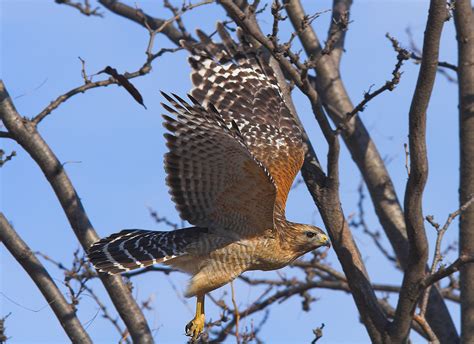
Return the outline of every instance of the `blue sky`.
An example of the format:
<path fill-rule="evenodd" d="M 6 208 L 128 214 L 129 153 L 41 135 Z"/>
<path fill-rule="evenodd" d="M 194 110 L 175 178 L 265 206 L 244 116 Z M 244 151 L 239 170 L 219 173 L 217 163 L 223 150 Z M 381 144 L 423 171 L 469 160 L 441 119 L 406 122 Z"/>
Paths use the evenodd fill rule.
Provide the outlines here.
<path fill-rule="evenodd" d="M 64 164 L 99 235 L 104 236 L 124 228 L 160 229 L 149 215 L 148 206 L 173 220 L 179 218 L 168 195 L 162 161 L 166 149 L 164 144 L 159 89 L 185 95 L 191 86 L 185 51 L 161 56 L 153 65 L 152 73 L 132 81 L 144 97 L 148 110 L 141 107 L 121 88 L 113 86 L 91 90 L 70 99 L 41 123 L 40 132 Z M 104 10 L 105 18 L 86 17 L 71 8 L 43 0 L 1 0 L 1 75 L 20 114 L 33 117 L 59 95 L 81 84 L 79 56 L 85 59 L 88 73 L 92 74 L 110 64 L 121 72 L 137 70 L 144 61 L 148 35 L 144 28 Z M 358 103 L 371 85 L 380 85 L 390 78 L 396 56 L 384 35 L 387 31 L 404 43 L 409 42 L 405 29 L 410 28 L 417 43 L 421 46 L 429 1 L 359 1 L 353 7 L 342 65 L 342 74 L 353 103 Z M 8 140 L 0 140 L 0 147 L 6 151 L 17 150 L 17 156 L 0 170 L 1 209 L 30 247 L 65 263 L 72 261 L 72 253 L 79 245 L 50 187 L 38 167 L 22 149 Z M 424 213 L 433 214 L 440 223 L 457 207 L 458 173 L 457 106 L 456 85 L 438 75 L 428 114 L 428 141 L 430 174 L 424 200 Z M 368 335 L 360 324 L 352 298 L 347 293 L 313 289 L 312 295 L 319 299 L 308 313 L 302 311 L 299 297 L 274 306 L 260 336 L 269 343 L 308 343 L 313 337 L 311 329 L 325 322 L 323 342 L 368 342 Z M 66 342 L 67 337 L 36 287 L 6 250 L 0 245 L 0 316 L 12 312 L 6 324 L 11 343 Z M 407 115 L 419 67 L 408 61 L 403 68 L 402 82 L 394 92 L 384 94 L 372 101 L 361 115 L 387 164 L 400 200 L 403 196 L 406 180 L 404 144 L 407 140 Z M 185 342 L 183 330 L 194 309 L 193 298 L 184 305 L 175 293 L 183 293 L 187 277 L 183 275 L 148 274 L 134 280 L 134 294 L 140 302 L 153 294 L 155 309 L 145 313 L 158 342 L 166 343 Z M 365 235 L 355 230 L 354 234 L 373 282 L 400 283 L 402 275 L 391 268 Z M 96 343 L 115 342 L 119 338 L 109 322 L 96 315 L 98 306 L 86 294 L 81 301 L 78 315 Z M 360 174 L 344 147 L 341 156 L 341 199 L 346 216 L 355 212 Z M 322 223 L 305 187 L 301 186 L 290 194 L 287 215 L 293 221 Z M 324 162 L 327 147 L 304 97 L 295 90 L 296 105 L 320 159 Z M 183 20 L 192 32 L 197 26 L 207 32 L 213 31 L 217 20 L 224 18 L 222 9 L 207 5 L 185 14 Z M 456 63 L 456 46 L 452 21 L 445 25 L 441 49 L 441 59 Z M 259 295 L 261 289 L 237 283 L 237 300 L 242 310 Z M 171 16 L 158 0 L 136 2 L 148 13 L 163 18 Z M 313 23 L 321 38 L 325 37 L 331 14 L 325 14 Z M 306 1 L 308 13 L 330 9 L 331 1 Z M 45 263 L 61 290 L 65 291 L 62 272 Z M 367 219 L 372 229 L 381 228 L 367 200 Z M 453 222 L 443 243 L 451 243 L 457 239 L 457 222 Z M 268 10 L 260 18 L 261 26 L 269 33 L 271 23 Z M 155 46 L 159 48 L 173 46 L 165 37 L 158 37 Z M 218 318 L 218 310 L 207 302 L 207 317 Z M 219 298 L 225 291 L 230 304 L 230 288 L 226 286 L 212 293 Z M 90 284 L 110 304 L 101 285 L 95 281 Z M 249 277 L 273 277 L 274 273 L 250 272 Z M 449 304 L 455 321 L 459 323 L 458 306 Z M 335 268 L 341 269 L 332 250 L 328 259 Z M 282 28 L 283 37 L 289 37 L 291 32 L 287 22 Z M 435 237 L 432 228 L 426 227 L 433 247 Z M 296 271 L 286 268 L 283 272 L 291 277 Z M 447 263 L 455 258 L 452 254 L 445 259 Z M 242 322 L 250 327 L 251 317 Z M 256 316 L 253 322 L 258 323 L 262 317 Z"/>

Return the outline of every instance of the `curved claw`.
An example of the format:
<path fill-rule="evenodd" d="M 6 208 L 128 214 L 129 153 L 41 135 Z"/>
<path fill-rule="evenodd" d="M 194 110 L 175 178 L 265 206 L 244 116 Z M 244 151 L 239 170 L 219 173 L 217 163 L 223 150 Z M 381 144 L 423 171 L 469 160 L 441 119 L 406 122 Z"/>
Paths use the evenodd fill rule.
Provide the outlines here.
<path fill-rule="evenodd" d="M 187 324 L 185 328 L 186 335 L 192 337 L 193 340 L 197 340 L 201 333 L 203 332 L 205 323 L 205 315 L 203 314 L 198 314 L 200 315 L 196 315 L 196 317 Z"/>

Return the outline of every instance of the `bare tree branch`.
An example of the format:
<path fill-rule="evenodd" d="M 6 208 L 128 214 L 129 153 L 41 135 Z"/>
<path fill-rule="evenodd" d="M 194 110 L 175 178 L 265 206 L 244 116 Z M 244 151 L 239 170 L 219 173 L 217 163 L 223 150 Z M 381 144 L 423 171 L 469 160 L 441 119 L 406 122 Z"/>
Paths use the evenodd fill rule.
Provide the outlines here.
<path fill-rule="evenodd" d="M 474 255 L 470 256 L 466 255 L 460 255 L 453 263 L 445 268 L 442 268 L 433 274 L 426 277 L 424 281 L 422 282 L 421 287 L 423 288 L 431 285 L 444 278 L 449 276 L 458 271 L 465 265 L 470 264 L 471 266 L 474 261 Z"/>
<path fill-rule="evenodd" d="M 11 160 L 16 156 L 16 151 L 12 151 L 7 155 L 5 157 L 5 153 L 6 154 L 4 150 L 0 149 L 0 167 L 3 167 L 5 163 L 6 163 Z"/>
<path fill-rule="evenodd" d="M 422 58 L 421 57 L 421 53 L 419 49 L 416 45 L 413 39 L 412 35 L 411 30 L 407 29 L 408 35 L 409 33 L 410 39 L 409 58 L 417 64 L 421 62 Z M 438 73 L 446 77 L 448 81 L 453 82 L 457 82 L 457 80 L 447 73 L 446 68 L 453 71 L 457 71 L 457 66 L 447 62 L 442 61 L 438 61 Z M 394 50 L 398 52 L 405 49 L 402 48 L 399 43 L 396 39 L 392 37 L 387 37 L 391 40 Z"/>
<path fill-rule="evenodd" d="M 428 244 L 423 221 L 422 202 L 423 193 L 428 175 L 428 166 L 426 142 L 426 114 L 436 75 L 440 40 L 442 29 L 447 16 L 446 2 L 442 0 L 431 0 L 423 47 L 423 57 L 418 78 L 409 113 L 409 138 L 410 160 L 410 172 L 406 188 L 404 207 L 406 227 L 410 245 L 408 264 L 405 273 L 393 323 L 389 330 L 391 339 L 395 342 L 405 341 L 409 333 L 410 325 L 420 293 L 419 286 L 425 275 L 428 255 Z"/>
<path fill-rule="evenodd" d="M 36 162 L 41 169 L 54 191 L 78 239 L 85 251 L 99 238 L 92 225 L 73 186 L 62 165 L 38 132 L 34 123 L 20 116 L 16 110 L 2 81 L 0 81 L 0 118 L 16 142 L 21 145 Z M 103 283 L 121 317 L 124 321 L 134 341 L 138 343 L 152 343 L 153 339 L 147 323 L 141 311 L 127 288 L 122 281 L 120 276 L 104 275 L 100 276 Z"/>
<path fill-rule="evenodd" d="M 390 253 L 388 249 L 384 247 L 381 241 L 381 236 L 379 231 L 374 231 L 370 230 L 365 218 L 364 200 L 366 196 L 364 192 L 364 183 L 361 179 L 358 189 L 359 199 L 357 204 L 358 212 L 357 216 L 359 220 L 352 219 L 349 224 L 356 228 L 361 227 L 364 233 L 368 235 L 373 241 L 375 245 L 383 255 L 388 261 L 393 262 L 396 267 L 399 267 L 399 263 L 392 253 Z"/>
<path fill-rule="evenodd" d="M 27 245 L 10 225 L 4 215 L 0 212 L 0 240 L 12 255 L 29 275 L 43 295 L 56 316 L 61 325 L 72 342 L 77 343 L 92 343 L 92 341 L 76 316 L 74 307 L 68 303 L 45 268 Z"/>
<path fill-rule="evenodd" d="M 128 330 L 123 328 L 119 323 L 118 318 L 110 313 L 105 305 L 93 289 L 87 286 L 86 282 L 93 278 L 97 278 L 99 277 L 97 273 L 90 265 L 84 255 L 80 256 L 79 249 L 74 252 L 73 264 L 71 268 L 66 267 L 63 263 L 59 262 L 45 254 L 37 251 L 35 254 L 41 257 L 55 266 L 64 273 L 64 283 L 69 291 L 72 305 L 75 307 L 79 306 L 80 296 L 84 291 L 96 302 L 104 319 L 108 320 L 120 335 L 120 343 L 130 343 Z M 71 285 L 71 281 L 76 281 L 79 285 L 77 293 Z"/>
<path fill-rule="evenodd" d="M 81 13 L 87 16 L 94 16 L 103 17 L 103 13 L 99 12 L 99 8 L 97 7 L 93 9 L 91 8 L 89 0 L 84 0 L 83 3 L 79 2 L 75 2 L 71 0 L 56 0 L 54 1 L 58 4 L 63 4 L 77 9 Z"/>
<path fill-rule="evenodd" d="M 368 102 L 369 102 L 376 97 L 382 93 L 386 91 L 393 91 L 396 86 L 400 81 L 401 74 L 400 70 L 402 66 L 404 61 L 408 59 L 408 52 L 402 49 L 398 53 L 397 58 L 397 62 L 392 73 L 392 79 L 388 81 L 383 85 L 374 91 L 370 90 L 364 93 L 364 98 L 359 104 L 355 106 L 353 110 L 347 113 L 344 120 L 340 122 L 337 128 L 338 133 L 342 132 L 346 128 L 346 124 L 356 115 L 360 112 L 363 112 Z M 388 38 L 390 36 L 387 34 Z"/>
<path fill-rule="evenodd" d="M 452 221 L 458 216 L 468 209 L 474 200 L 474 196 L 471 196 L 471 198 L 457 210 L 450 214 L 449 215 L 444 225 L 440 229 L 440 225 L 434 221 L 434 217 L 430 215 L 426 217 L 426 220 L 436 229 L 437 233 L 437 237 L 435 247 L 434 255 L 430 270 L 431 275 L 435 273 L 439 263 L 443 258 L 441 252 L 441 245 L 444 235 L 448 229 Z M 427 301 L 430 287 L 428 287 L 423 296 L 422 301 L 420 305 L 420 314 L 423 318 L 426 310 Z"/>
<path fill-rule="evenodd" d="M 5 324 L 6 320 L 11 314 L 12 313 L 9 313 L 1 318 L 0 319 L 0 344 L 4 344 L 9 338 L 8 336 L 7 338 Z"/>
<path fill-rule="evenodd" d="M 474 193 L 474 74 L 474 14 L 470 0 L 458 0 L 454 2 L 455 7 L 453 12 L 458 46 L 458 69 L 457 73 L 458 79 L 460 151 L 460 171 L 459 204 L 463 205 Z M 461 336 L 463 343 L 474 342 L 474 265 L 470 264 L 463 267 L 460 272 L 460 291 L 461 299 L 466 301 L 461 303 Z M 461 214 L 459 229 L 459 256 L 474 256 L 474 209 L 472 207 Z"/>

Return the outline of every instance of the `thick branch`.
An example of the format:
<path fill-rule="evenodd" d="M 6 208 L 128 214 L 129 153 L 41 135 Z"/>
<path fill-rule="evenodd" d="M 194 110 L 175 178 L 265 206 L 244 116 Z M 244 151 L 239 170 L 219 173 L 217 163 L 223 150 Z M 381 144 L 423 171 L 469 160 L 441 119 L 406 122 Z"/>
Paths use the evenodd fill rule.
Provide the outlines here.
<path fill-rule="evenodd" d="M 54 191 L 78 239 L 85 251 L 99 238 L 92 225 L 73 186 L 62 165 L 38 132 L 35 125 L 30 121 L 20 116 L 16 110 L 2 81 L 0 81 L 0 118 L 15 141 L 23 147 L 36 162 L 41 169 Z M 142 313 L 120 276 L 102 275 L 101 279 L 115 306 L 126 325 L 135 343 L 152 343 L 153 339 L 150 330 Z"/>
<path fill-rule="evenodd" d="M 460 171 L 459 204 L 464 204 L 474 193 L 474 14 L 469 0 L 455 0 L 454 17 L 458 47 L 458 56 L 459 110 L 460 156 Z M 460 272 L 460 289 L 462 302 L 461 307 L 461 333 L 462 341 L 466 343 L 474 341 L 474 264 L 470 264 L 463 267 Z M 460 256 L 469 255 L 474 257 L 474 208 L 472 207 L 461 214 L 459 232 L 459 246 Z"/>
<path fill-rule="evenodd" d="M 0 240 L 12 255 L 29 275 L 43 295 L 59 321 L 68 336 L 73 343 L 93 343 L 79 320 L 76 316 L 74 308 L 68 303 L 45 268 L 27 245 L 10 225 L 2 213 L 0 213 Z"/>
<path fill-rule="evenodd" d="M 428 174 L 428 166 L 426 142 L 426 114 L 434 84 L 436 74 L 440 40 L 442 29 L 447 16 L 446 2 L 442 0 L 432 0 L 431 3 L 425 32 L 423 48 L 423 57 L 418 78 L 409 113 L 409 138 L 410 160 L 410 173 L 407 184 L 404 204 L 407 233 L 409 240 L 409 260 L 406 268 L 395 316 L 393 323 L 390 329 L 391 339 L 395 342 L 405 341 L 409 333 L 410 325 L 420 294 L 420 283 L 425 276 L 428 253 L 428 244 L 425 231 L 422 207 L 422 197 Z"/>

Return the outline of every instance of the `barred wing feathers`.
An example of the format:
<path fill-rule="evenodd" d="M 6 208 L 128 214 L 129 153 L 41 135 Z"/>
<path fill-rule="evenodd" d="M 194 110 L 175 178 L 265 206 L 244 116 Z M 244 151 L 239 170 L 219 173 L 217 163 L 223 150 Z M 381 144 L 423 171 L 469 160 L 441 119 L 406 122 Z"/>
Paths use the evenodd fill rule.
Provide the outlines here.
<path fill-rule="evenodd" d="M 89 250 L 88 255 L 90 261 L 99 272 L 107 272 L 110 274 L 114 274 L 128 271 L 133 269 L 142 268 L 153 264 L 162 263 L 187 253 L 187 248 L 199 239 L 200 234 L 207 232 L 207 229 L 194 227 L 165 232 L 142 230 L 123 230 L 108 237 L 102 239 L 92 245 Z"/>
<path fill-rule="evenodd" d="M 193 70 L 191 76 L 194 87 L 191 93 L 195 98 L 205 106 L 212 104 L 219 110 L 226 124 L 236 123 L 251 154 L 263 164 L 274 179 L 277 186 L 277 207 L 284 213 L 287 196 L 294 180 L 303 163 L 305 150 L 301 131 L 284 102 L 277 82 L 272 70 L 259 54 L 245 41 L 244 36 L 240 34 L 241 44 L 235 43 L 222 25 L 218 23 L 218 31 L 224 44 L 217 45 L 202 32 L 198 32 L 201 42 L 196 44 L 182 43 L 192 54 L 189 61 Z"/>
<path fill-rule="evenodd" d="M 259 235 L 264 231 L 273 228 L 273 216 L 276 193 L 276 188 L 272 179 L 264 167 L 249 151 L 239 131 L 235 125 L 226 126 L 219 112 L 212 106 L 206 109 L 190 96 L 192 106 L 175 95 L 175 99 L 163 94 L 172 106 L 163 105 L 173 117 L 163 115 L 165 120 L 164 125 L 171 133 L 165 135 L 170 152 L 165 155 L 165 169 L 168 175 L 167 180 L 172 197 L 182 218 L 197 226 L 225 230 L 233 238 Z"/>

